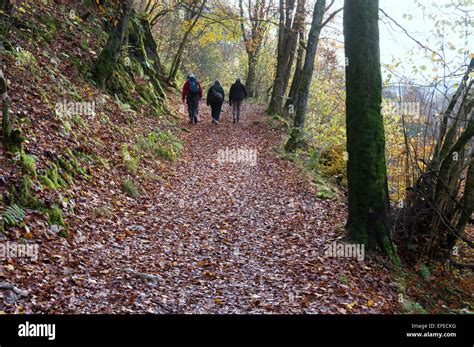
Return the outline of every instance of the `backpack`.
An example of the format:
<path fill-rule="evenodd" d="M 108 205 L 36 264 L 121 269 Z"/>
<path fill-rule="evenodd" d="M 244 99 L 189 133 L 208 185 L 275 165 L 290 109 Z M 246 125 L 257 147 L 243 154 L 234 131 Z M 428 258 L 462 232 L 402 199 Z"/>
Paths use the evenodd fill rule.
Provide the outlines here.
<path fill-rule="evenodd" d="M 224 96 L 213 88 L 212 89 L 212 94 L 214 101 L 219 102 L 223 102 L 224 100 Z"/>
<path fill-rule="evenodd" d="M 194 95 L 199 93 L 199 87 L 197 79 L 193 77 L 191 77 L 190 79 L 189 77 L 189 82 L 190 88 L 189 90 L 190 94 Z"/>

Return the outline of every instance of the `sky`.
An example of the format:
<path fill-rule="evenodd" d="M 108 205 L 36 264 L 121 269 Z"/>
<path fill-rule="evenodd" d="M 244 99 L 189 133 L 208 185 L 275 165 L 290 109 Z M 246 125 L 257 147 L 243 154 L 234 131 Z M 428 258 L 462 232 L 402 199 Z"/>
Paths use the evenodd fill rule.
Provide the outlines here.
<path fill-rule="evenodd" d="M 408 34 L 430 49 L 439 53 L 444 56 L 445 67 L 437 55 L 433 56 L 431 52 L 421 47 L 390 19 L 386 18 L 384 14 L 380 13 L 380 46 L 382 69 L 385 82 L 394 83 L 402 79 L 423 85 L 428 85 L 437 80 L 443 80 L 445 75 L 449 75 L 453 72 L 458 73 L 447 83 L 452 87 L 458 81 L 465 70 L 469 55 L 474 53 L 474 0 L 379 0 L 380 9 L 384 11 L 395 21 L 406 30 Z M 320 37 L 336 41 L 341 49 L 338 52 L 340 63 L 344 64 L 342 13 L 340 11 L 335 20 L 323 30 Z M 464 21 L 467 13 L 471 18 L 470 23 L 456 26 L 453 31 L 453 24 L 457 21 Z M 332 7 L 330 12 L 343 7 L 344 0 L 336 0 Z M 311 13 L 316 0 L 307 0 L 307 8 Z M 462 4 L 461 9 L 456 9 L 452 4 Z M 311 17 L 309 14 L 307 19 L 308 29 L 311 21 Z M 229 0 L 237 7 L 237 0 Z M 433 57 L 440 61 L 433 62 Z M 395 68 L 389 65 L 394 65 L 399 63 Z M 445 44 L 440 44 L 443 38 Z M 389 67 L 394 73 L 387 70 Z M 438 28 L 441 33 L 436 33 Z M 444 51 L 440 50 L 443 45 Z M 447 20 L 447 24 L 442 23 Z"/>
<path fill-rule="evenodd" d="M 426 7 L 426 9 L 421 8 L 417 5 L 415 0 L 380 0 L 380 8 L 407 30 L 409 34 L 428 47 L 446 56 L 446 61 L 450 68 L 454 70 L 462 65 L 469 53 L 474 53 L 474 43 L 472 39 L 473 29 L 473 21 L 468 25 L 459 25 L 453 30 L 451 23 L 465 19 L 463 12 L 452 7 L 443 6 L 452 2 L 452 0 L 418 0 L 418 3 Z M 442 64 L 433 62 L 431 52 L 427 52 L 411 39 L 398 27 L 381 13 L 380 32 L 381 56 L 382 63 L 388 64 L 394 59 L 399 59 L 406 63 L 399 67 L 402 72 L 411 74 L 413 65 L 419 67 L 425 64 L 426 70 L 419 69 L 419 74 L 423 75 L 422 79 L 429 79 L 436 76 L 443 76 Z M 442 52 L 440 38 L 435 32 L 438 27 L 444 34 L 444 53 Z M 470 11 L 470 15 L 474 17 L 474 4 L 462 7 Z M 436 24 L 436 20 L 440 21 L 445 20 L 450 22 L 445 25 L 440 23 Z M 429 18 L 430 14 L 435 14 L 436 18 Z M 463 50 L 461 54 L 458 49 Z M 434 67 L 439 69 L 433 71 Z"/>
<path fill-rule="evenodd" d="M 457 32 L 453 31 L 451 24 L 444 24 L 435 22 L 445 20 L 451 23 L 463 19 L 464 13 L 452 7 L 446 7 L 447 4 L 451 4 L 454 0 L 379 0 L 380 8 L 405 29 L 408 33 L 422 44 L 437 52 L 441 52 L 444 56 L 450 71 L 454 71 L 463 65 L 470 53 L 474 53 L 473 28 L 473 20 L 468 26 L 464 25 L 456 27 Z M 381 61 L 383 66 L 401 62 L 394 70 L 398 76 L 402 76 L 420 84 L 428 84 L 436 79 L 444 76 L 445 72 L 442 62 L 432 62 L 432 53 L 422 48 L 414 41 L 399 27 L 381 13 L 379 25 L 380 31 L 380 41 Z M 474 0 L 456 0 L 457 2 L 464 1 L 466 5 L 462 7 L 474 20 Z M 336 39 L 343 41 L 342 32 L 342 13 L 332 27 L 339 29 L 341 36 Z M 391 82 L 397 81 L 396 76 L 386 69 L 382 68 L 384 77 L 393 76 Z M 445 52 L 441 51 L 441 37 L 436 32 L 437 28 L 441 29 L 444 40 Z M 337 8 L 342 6 L 344 0 L 338 0 L 333 8 Z M 329 36 L 330 34 L 323 32 L 322 36 Z M 424 10 L 418 5 L 425 6 Z M 462 49 L 462 54 L 457 50 Z M 435 16 L 430 18 L 430 14 Z"/>

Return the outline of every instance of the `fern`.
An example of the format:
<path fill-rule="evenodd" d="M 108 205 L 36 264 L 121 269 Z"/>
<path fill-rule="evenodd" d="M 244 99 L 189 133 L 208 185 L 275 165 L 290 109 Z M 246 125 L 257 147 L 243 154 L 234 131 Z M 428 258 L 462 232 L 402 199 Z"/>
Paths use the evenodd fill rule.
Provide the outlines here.
<path fill-rule="evenodd" d="M 13 226 L 18 224 L 23 221 L 26 215 L 23 209 L 18 206 L 18 205 L 14 204 L 10 206 L 6 209 L 6 210 L 0 213 L 0 215 L 5 222 L 6 224 L 11 225 Z"/>

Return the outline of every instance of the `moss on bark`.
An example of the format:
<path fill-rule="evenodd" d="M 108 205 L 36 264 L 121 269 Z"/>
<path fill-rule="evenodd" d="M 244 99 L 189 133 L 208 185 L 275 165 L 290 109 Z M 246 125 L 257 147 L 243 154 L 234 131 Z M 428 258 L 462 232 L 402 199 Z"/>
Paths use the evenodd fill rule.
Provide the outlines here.
<path fill-rule="evenodd" d="M 124 40 L 129 48 L 128 55 L 119 59 L 113 64 L 113 57 L 112 50 L 104 49 L 96 69 L 97 80 L 99 85 L 103 82 L 106 89 L 110 92 L 119 96 L 121 100 L 129 104 L 133 109 L 138 110 L 142 108 L 143 104 L 147 104 L 151 106 L 157 116 L 161 115 L 164 111 L 166 107 L 166 95 L 162 87 L 161 82 L 163 78 L 161 65 L 158 54 L 156 50 L 157 47 L 152 34 L 149 22 L 145 18 L 140 18 L 136 12 L 132 11 L 130 18 L 128 22 L 127 34 Z M 100 80 L 101 76 L 106 76 L 100 71 L 108 71 L 113 67 L 109 64 L 114 65 L 111 75 L 105 79 Z M 149 83 L 143 83 L 143 79 L 149 80 Z M 136 96 L 135 92 L 140 96 Z"/>
<path fill-rule="evenodd" d="M 349 62 L 346 71 L 347 99 L 346 103 L 347 113 L 346 120 L 347 124 L 348 178 L 349 214 L 346 226 L 349 238 L 354 242 L 365 244 L 369 249 L 391 254 L 395 252 L 392 244 L 390 214 L 385 151 L 385 137 L 383 119 L 381 114 L 382 88 L 382 81 L 380 67 L 378 13 L 379 7 L 378 0 L 345 0 L 344 13 L 344 28 L 346 56 Z"/>
<path fill-rule="evenodd" d="M 101 52 L 95 69 L 95 76 L 97 84 L 100 88 L 105 89 L 107 82 L 114 72 L 114 71 L 119 59 L 122 46 L 126 35 L 133 6 L 133 0 L 122 1 L 119 7 L 119 13 L 117 17 L 117 25 L 112 27 L 110 31 L 108 40 L 105 46 Z"/>

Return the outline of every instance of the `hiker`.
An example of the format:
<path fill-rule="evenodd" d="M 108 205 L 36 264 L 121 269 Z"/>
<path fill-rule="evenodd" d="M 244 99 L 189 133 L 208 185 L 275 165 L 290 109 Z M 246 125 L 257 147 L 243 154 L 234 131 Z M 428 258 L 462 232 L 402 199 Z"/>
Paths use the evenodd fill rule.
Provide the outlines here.
<path fill-rule="evenodd" d="M 247 91 L 244 85 L 242 84 L 240 79 L 237 79 L 235 83 L 231 86 L 229 94 L 229 105 L 233 107 L 233 123 L 239 122 L 240 118 L 240 112 L 242 103 L 245 98 L 247 98 Z"/>
<path fill-rule="evenodd" d="M 213 85 L 209 88 L 207 96 L 207 105 L 211 107 L 212 113 L 212 122 L 215 124 L 219 124 L 220 116 L 222 108 L 223 103 L 225 99 L 225 94 L 219 80 L 216 80 Z"/>
<path fill-rule="evenodd" d="M 183 87 L 182 96 L 182 100 L 184 104 L 185 99 L 186 100 L 188 107 L 189 116 L 190 120 L 190 124 L 198 123 L 199 107 L 199 102 L 203 95 L 201 84 L 193 74 L 189 74 L 185 83 Z"/>

